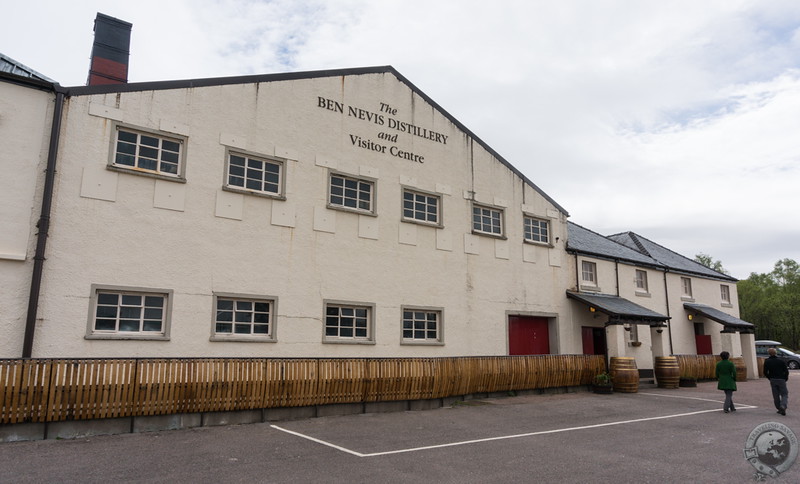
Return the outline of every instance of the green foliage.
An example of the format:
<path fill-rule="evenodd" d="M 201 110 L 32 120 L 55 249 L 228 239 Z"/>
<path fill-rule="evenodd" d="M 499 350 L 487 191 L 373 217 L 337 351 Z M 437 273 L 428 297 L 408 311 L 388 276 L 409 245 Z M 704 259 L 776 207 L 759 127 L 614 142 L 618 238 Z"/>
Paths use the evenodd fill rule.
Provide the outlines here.
<path fill-rule="evenodd" d="M 756 339 L 768 339 L 780 341 L 787 347 L 796 348 L 800 347 L 800 266 L 796 261 L 789 259 L 783 259 L 776 263 L 772 272 L 764 274 L 751 273 L 749 278 L 736 284 L 739 297 L 740 314 L 743 319 L 756 325 Z"/>
<path fill-rule="evenodd" d="M 612 382 L 611 376 L 608 372 L 604 372 L 595 376 L 594 381 L 594 385 L 599 386 L 611 386 Z"/>
<path fill-rule="evenodd" d="M 724 268 L 721 261 L 715 260 L 708 254 L 700 253 L 695 256 L 695 261 L 711 269 L 723 274 L 730 274 Z"/>

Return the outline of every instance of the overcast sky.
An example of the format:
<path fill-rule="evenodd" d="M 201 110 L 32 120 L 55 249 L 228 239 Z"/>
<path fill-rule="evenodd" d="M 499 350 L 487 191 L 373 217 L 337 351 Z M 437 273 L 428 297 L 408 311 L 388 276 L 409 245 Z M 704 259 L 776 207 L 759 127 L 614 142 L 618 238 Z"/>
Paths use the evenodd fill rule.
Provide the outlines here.
<path fill-rule="evenodd" d="M 736 278 L 772 271 L 775 262 L 786 257 L 800 262 L 800 1 L 521 0 L 517 1 L 358 0 L 306 1 L 117 0 L 8 1 L 3 7 L 0 52 L 67 86 L 85 85 L 97 11 L 133 23 L 129 80 L 135 82 L 388 65 L 395 68 L 515 166 L 570 213 L 570 220 L 605 235 L 631 230 L 690 258 L 701 252 L 714 257 Z"/>

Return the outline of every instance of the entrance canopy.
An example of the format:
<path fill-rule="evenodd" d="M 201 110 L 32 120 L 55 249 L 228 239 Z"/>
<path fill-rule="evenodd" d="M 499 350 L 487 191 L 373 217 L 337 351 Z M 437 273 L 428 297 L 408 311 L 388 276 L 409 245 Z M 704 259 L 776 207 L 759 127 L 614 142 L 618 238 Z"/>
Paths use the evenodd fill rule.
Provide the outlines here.
<path fill-rule="evenodd" d="M 745 321 L 706 305 L 694 303 L 684 303 L 684 308 L 695 313 L 703 316 L 722 324 L 724 327 L 724 332 L 734 332 L 738 331 L 744 333 L 754 333 L 755 325 Z"/>
<path fill-rule="evenodd" d="M 609 316 L 608 324 L 645 324 L 651 326 L 665 326 L 670 317 L 661 314 L 634 303 L 624 298 L 617 296 L 602 294 L 590 294 L 567 291 L 567 297 L 581 302 L 589 306 L 590 311 L 596 311 L 605 314 Z"/>

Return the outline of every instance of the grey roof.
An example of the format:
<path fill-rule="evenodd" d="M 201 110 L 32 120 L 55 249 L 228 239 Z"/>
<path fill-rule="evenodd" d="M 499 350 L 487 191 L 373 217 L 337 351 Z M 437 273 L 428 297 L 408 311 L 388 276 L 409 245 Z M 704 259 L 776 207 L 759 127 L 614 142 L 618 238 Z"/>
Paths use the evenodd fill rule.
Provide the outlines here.
<path fill-rule="evenodd" d="M 684 308 L 692 310 L 724 325 L 726 329 L 730 329 L 750 331 L 754 330 L 755 325 L 723 312 L 719 310 L 703 304 L 693 303 L 684 303 Z"/>
<path fill-rule="evenodd" d="M 656 325 L 671 318 L 634 303 L 624 298 L 617 296 L 602 294 L 578 293 L 567 290 L 567 297 L 572 298 L 584 303 L 609 316 L 613 322 L 622 323 L 622 322 L 641 323 Z"/>
<path fill-rule="evenodd" d="M 55 81 L 11 58 L 1 53 L 0 54 L 0 72 L 4 72 L 24 77 L 27 77 L 53 83 Z"/>
<path fill-rule="evenodd" d="M 592 255 L 617 260 L 622 260 L 645 265 L 659 267 L 663 266 L 659 262 L 635 249 L 626 246 L 612 239 L 599 234 L 574 223 L 568 221 L 568 233 L 567 250 L 578 252 L 583 254 Z"/>
<path fill-rule="evenodd" d="M 633 232 L 626 232 L 618 234 L 610 235 L 608 238 L 637 251 L 655 260 L 662 265 L 672 270 L 696 274 L 707 277 L 732 281 L 736 282 L 736 279 L 728 275 L 716 271 L 677 253 Z"/>

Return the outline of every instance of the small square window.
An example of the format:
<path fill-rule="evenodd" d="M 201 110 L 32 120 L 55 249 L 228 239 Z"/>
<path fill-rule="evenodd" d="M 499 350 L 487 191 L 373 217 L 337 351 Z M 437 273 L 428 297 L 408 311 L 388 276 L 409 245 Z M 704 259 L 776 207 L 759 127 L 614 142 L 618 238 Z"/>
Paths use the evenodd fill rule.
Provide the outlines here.
<path fill-rule="evenodd" d="M 503 228 L 503 209 L 479 205 L 475 204 L 473 208 L 472 226 L 475 233 L 502 237 L 504 235 Z"/>
<path fill-rule="evenodd" d="M 123 127 L 117 126 L 116 137 L 109 167 L 116 168 L 137 173 L 154 175 L 170 179 L 182 179 L 184 170 L 183 163 L 183 152 L 184 140 L 169 137 L 157 134 L 147 133 Z"/>
<path fill-rule="evenodd" d="M 402 204 L 403 214 L 403 220 L 433 225 L 440 225 L 441 196 L 429 194 L 407 189 L 403 189 L 403 196 Z"/>
<path fill-rule="evenodd" d="M 438 309 L 421 308 L 413 307 L 404 307 L 402 310 L 402 344 L 443 344 L 442 329 L 442 310 Z"/>
<path fill-rule="evenodd" d="M 275 341 L 274 321 L 275 315 L 275 299 L 261 299 L 235 295 L 215 294 L 215 313 L 212 330 L 211 341 Z"/>
<path fill-rule="evenodd" d="M 332 303 L 326 303 L 324 321 L 324 342 L 374 343 L 373 330 L 373 307 L 368 305 L 356 305 Z"/>
<path fill-rule="evenodd" d="M 375 183 L 372 181 L 333 173 L 330 175 L 329 194 L 329 207 L 344 209 L 362 212 L 374 213 L 374 199 Z"/>
<path fill-rule="evenodd" d="M 171 304 L 171 291 L 115 287 L 117 286 L 92 286 L 92 292 L 89 322 L 86 337 L 88 339 L 169 339 L 169 320 Z"/>
<path fill-rule="evenodd" d="M 282 195 L 284 163 L 276 159 L 265 157 L 257 157 L 235 152 L 229 152 L 227 161 L 226 188 L 234 190 L 238 190 L 265 195 L 278 196 Z"/>
<path fill-rule="evenodd" d="M 525 216 L 524 219 L 524 240 L 528 242 L 540 243 L 545 244 L 549 244 L 550 240 L 550 233 L 549 222 L 546 220 Z"/>

